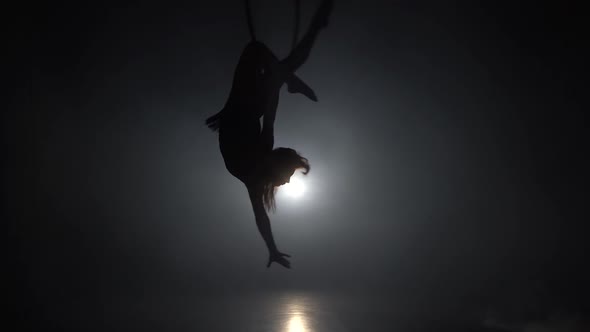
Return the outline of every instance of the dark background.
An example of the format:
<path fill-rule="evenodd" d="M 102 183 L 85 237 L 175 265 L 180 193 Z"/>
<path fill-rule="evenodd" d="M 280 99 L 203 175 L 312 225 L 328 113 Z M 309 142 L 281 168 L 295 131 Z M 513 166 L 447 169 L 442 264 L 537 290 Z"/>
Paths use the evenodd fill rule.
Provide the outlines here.
<path fill-rule="evenodd" d="M 298 73 L 318 93 L 319 103 L 283 92 L 276 124 L 276 145 L 293 147 L 310 159 L 312 169 L 307 179 L 308 194 L 300 201 L 279 196 L 277 213 L 270 216 L 279 248 L 292 255 L 293 270 L 265 266 L 267 253 L 256 228 L 245 188 L 225 170 L 215 135 L 204 126 L 204 119 L 224 107 L 239 54 L 249 39 L 241 0 L 183 3 L 77 4 L 56 2 L 13 11 L 14 46 L 8 53 L 14 79 L 2 117 L 3 163 L 3 219 L 7 220 L 12 267 L 17 276 L 17 315 L 32 324 L 50 321 L 52 308 L 107 303 L 118 296 L 157 298 L 162 294 L 214 294 L 230 292 L 298 289 L 392 295 L 406 305 L 502 327 L 562 319 L 580 327 L 588 313 L 587 212 L 587 65 L 583 47 L 589 39 L 584 32 L 587 11 L 574 2 L 515 2 L 336 1 L 329 28 L 321 33 L 309 60 Z M 283 57 L 289 52 L 292 30 L 292 1 L 252 1 L 258 37 Z M 302 28 L 306 27 L 319 1 L 302 1 Z"/>

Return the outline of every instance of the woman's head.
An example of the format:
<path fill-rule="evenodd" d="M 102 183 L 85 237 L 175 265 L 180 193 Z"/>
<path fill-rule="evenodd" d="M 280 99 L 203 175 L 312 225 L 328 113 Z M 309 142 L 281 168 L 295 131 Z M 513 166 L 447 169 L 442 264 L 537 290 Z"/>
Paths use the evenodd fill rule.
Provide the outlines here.
<path fill-rule="evenodd" d="M 266 160 L 263 198 L 265 206 L 269 210 L 274 210 L 275 206 L 274 194 L 277 187 L 289 182 L 291 177 L 297 169 L 302 169 L 304 174 L 308 174 L 310 167 L 308 160 L 300 155 L 293 149 L 280 147 L 271 151 Z"/>

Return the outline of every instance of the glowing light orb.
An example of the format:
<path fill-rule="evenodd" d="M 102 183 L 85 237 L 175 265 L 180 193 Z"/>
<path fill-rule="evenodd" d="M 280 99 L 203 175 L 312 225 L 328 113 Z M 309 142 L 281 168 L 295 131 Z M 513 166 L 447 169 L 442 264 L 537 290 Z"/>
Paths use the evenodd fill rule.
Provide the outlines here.
<path fill-rule="evenodd" d="M 305 186 L 304 182 L 300 179 L 298 174 L 294 174 L 290 179 L 290 182 L 285 184 L 280 187 L 283 192 L 288 196 L 295 198 L 301 197 L 304 194 L 305 190 Z"/>

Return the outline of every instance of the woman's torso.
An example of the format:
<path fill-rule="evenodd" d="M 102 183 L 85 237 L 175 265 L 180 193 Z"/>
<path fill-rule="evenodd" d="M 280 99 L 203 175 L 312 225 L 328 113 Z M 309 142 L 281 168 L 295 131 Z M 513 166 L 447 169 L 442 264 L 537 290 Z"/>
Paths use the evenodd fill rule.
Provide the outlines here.
<path fill-rule="evenodd" d="M 256 170 L 260 160 L 264 158 L 265 152 L 262 148 L 260 133 L 260 124 L 259 119 L 244 119 L 227 117 L 223 119 L 222 123 L 219 130 L 219 140 L 220 148 L 226 167 L 230 173 L 242 181 L 246 182 L 256 177 Z"/>
<path fill-rule="evenodd" d="M 243 182 L 251 181 L 257 177 L 257 171 L 261 161 L 267 152 L 260 136 L 261 130 L 260 119 L 270 107 L 277 107 L 278 97 L 281 84 L 276 83 L 271 69 L 278 61 L 266 46 L 257 42 L 251 42 L 246 47 L 240 58 L 238 65 L 235 71 L 233 85 L 220 122 L 219 135 L 220 148 L 226 167 L 230 173 Z"/>

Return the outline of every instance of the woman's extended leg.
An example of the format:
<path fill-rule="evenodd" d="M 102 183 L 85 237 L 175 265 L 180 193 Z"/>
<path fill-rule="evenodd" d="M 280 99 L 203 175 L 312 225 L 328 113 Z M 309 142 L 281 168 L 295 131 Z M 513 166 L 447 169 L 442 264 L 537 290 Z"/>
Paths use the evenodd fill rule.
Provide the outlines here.
<path fill-rule="evenodd" d="M 328 21 L 328 17 L 331 13 L 333 1 L 331 0 L 324 0 L 313 17 L 309 30 L 306 33 L 303 38 L 286 58 L 279 62 L 288 74 L 294 73 L 308 58 L 312 47 L 321 29 L 327 26 Z"/>

